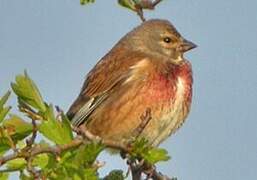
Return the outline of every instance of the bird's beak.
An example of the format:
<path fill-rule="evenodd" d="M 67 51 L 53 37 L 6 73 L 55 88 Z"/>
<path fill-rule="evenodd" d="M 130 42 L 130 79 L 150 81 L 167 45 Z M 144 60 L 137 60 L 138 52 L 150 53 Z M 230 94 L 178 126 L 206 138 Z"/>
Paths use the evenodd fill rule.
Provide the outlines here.
<path fill-rule="evenodd" d="M 183 53 L 188 51 L 197 47 L 197 45 L 192 42 L 185 39 L 183 39 L 181 44 L 179 45 L 179 49 L 177 49 L 181 52 L 183 52 Z"/>

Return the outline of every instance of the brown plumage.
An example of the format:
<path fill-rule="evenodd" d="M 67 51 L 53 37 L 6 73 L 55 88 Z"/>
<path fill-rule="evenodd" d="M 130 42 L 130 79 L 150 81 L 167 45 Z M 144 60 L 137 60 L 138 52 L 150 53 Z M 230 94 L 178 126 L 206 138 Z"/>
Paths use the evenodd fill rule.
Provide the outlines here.
<path fill-rule="evenodd" d="M 196 47 L 194 44 L 186 40 L 180 35 L 172 24 L 165 20 L 150 20 L 143 23 L 125 36 L 116 44 L 108 54 L 103 57 L 89 73 L 78 97 L 70 108 L 67 114 L 74 126 L 85 125 L 90 132 L 103 138 L 119 141 L 127 141 L 131 140 L 133 131 L 142 123 L 140 117 L 145 112 L 147 108 L 151 108 L 151 114 L 152 118 L 140 134 L 141 137 L 145 137 L 151 145 L 158 145 L 179 127 L 184 121 L 190 109 L 192 92 L 192 75 L 191 66 L 189 62 L 183 58 L 183 53 Z"/>

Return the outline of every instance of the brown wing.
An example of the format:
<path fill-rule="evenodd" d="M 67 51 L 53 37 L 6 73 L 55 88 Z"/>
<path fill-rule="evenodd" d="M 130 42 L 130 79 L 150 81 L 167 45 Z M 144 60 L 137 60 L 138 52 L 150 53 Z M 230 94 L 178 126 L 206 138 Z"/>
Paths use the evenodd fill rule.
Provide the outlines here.
<path fill-rule="evenodd" d="M 68 111 L 67 114 L 71 121 L 74 126 L 78 126 L 85 121 L 92 112 L 107 98 L 108 98 L 111 93 L 116 93 L 112 91 L 114 91 L 115 87 L 121 86 L 131 75 L 131 67 L 133 66 L 145 58 L 144 54 L 135 52 L 131 53 L 125 53 L 121 51 L 116 49 L 115 51 L 112 51 L 99 61 L 96 65 L 90 72 L 87 77 L 84 83 L 81 91 L 79 95 Z"/>

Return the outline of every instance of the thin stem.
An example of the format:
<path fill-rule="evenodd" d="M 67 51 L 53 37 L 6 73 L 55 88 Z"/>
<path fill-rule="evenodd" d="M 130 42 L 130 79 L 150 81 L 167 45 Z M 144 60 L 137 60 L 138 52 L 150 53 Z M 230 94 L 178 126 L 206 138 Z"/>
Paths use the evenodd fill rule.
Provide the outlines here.
<path fill-rule="evenodd" d="M 37 127 L 36 120 L 34 119 L 32 119 L 32 123 L 33 129 L 32 130 L 32 134 L 31 138 L 26 141 L 28 149 L 29 148 L 31 148 L 35 141 L 37 134 Z"/>
<path fill-rule="evenodd" d="M 151 0 L 142 0 L 138 2 L 137 1 L 133 1 L 136 3 L 135 7 L 137 14 L 140 18 L 142 21 L 143 22 L 147 20 L 144 18 L 144 14 L 143 10 L 146 9 L 152 10 L 163 0 L 156 0 L 152 2 Z"/>
<path fill-rule="evenodd" d="M 32 165 L 33 159 L 35 157 L 31 156 L 29 158 L 25 158 L 27 162 L 27 170 L 31 175 L 33 178 L 33 179 L 38 180 L 40 177 L 40 171 L 36 170 L 34 166 Z"/>
<path fill-rule="evenodd" d="M 152 119 L 151 114 L 151 109 L 149 108 L 148 107 L 143 115 L 142 114 L 140 118 L 141 122 L 138 127 L 136 127 L 134 131 L 132 136 L 136 138 L 138 138 L 143 131 L 147 125 L 151 120 Z"/>
<path fill-rule="evenodd" d="M 144 15 L 142 7 L 138 6 L 137 8 L 136 6 L 136 10 L 137 14 L 140 18 L 142 22 L 146 21 L 146 18 L 145 20 Z"/>

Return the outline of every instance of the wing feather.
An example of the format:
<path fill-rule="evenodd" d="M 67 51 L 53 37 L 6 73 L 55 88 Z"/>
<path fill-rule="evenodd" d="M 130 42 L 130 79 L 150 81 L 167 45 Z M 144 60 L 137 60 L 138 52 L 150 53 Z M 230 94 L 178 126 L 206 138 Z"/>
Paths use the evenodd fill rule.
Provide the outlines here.
<path fill-rule="evenodd" d="M 100 106 L 102 102 L 104 102 L 111 94 L 115 92 L 116 87 L 122 86 L 124 82 L 132 76 L 132 71 L 134 66 L 138 63 L 145 58 L 144 54 L 135 52 L 131 53 L 127 53 L 119 52 L 119 50 L 115 50 L 115 57 L 112 52 L 112 51 L 99 61 L 96 65 L 90 72 L 87 76 L 80 93 L 78 97 L 72 105 L 67 113 L 67 115 L 70 119 L 73 125 L 78 126 L 84 122 L 96 108 Z"/>

